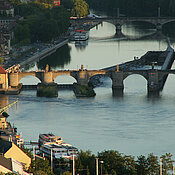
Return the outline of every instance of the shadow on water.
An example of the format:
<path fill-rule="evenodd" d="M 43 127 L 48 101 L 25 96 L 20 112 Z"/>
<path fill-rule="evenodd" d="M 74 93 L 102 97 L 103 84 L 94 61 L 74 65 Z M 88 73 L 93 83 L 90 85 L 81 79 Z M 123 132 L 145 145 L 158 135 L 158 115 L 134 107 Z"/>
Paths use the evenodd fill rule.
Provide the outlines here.
<path fill-rule="evenodd" d="M 124 95 L 123 89 L 114 89 L 113 87 L 112 92 L 113 99 L 114 98 L 118 99 L 116 98 L 122 98 Z"/>
<path fill-rule="evenodd" d="M 161 100 L 162 94 L 161 96 L 161 91 L 157 91 L 155 92 L 148 92 L 147 95 L 147 101 L 155 103 L 154 102 Z"/>
<path fill-rule="evenodd" d="M 38 62 L 37 61 L 37 65 L 38 69 L 42 69 L 43 71 L 45 69 L 47 64 L 49 64 L 50 68 L 64 68 L 64 66 L 69 64 L 71 60 L 70 52 L 71 48 L 71 47 L 66 44 L 67 45 L 65 45 L 60 48 L 56 50 L 56 52 L 49 56 L 43 59 Z"/>
<path fill-rule="evenodd" d="M 164 35 L 170 38 L 171 38 L 171 40 L 175 41 L 175 29 L 174 31 L 175 26 L 175 22 L 170 22 L 172 23 L 168 23 L 164 25 L 163 24 L 162 32 Z"/>

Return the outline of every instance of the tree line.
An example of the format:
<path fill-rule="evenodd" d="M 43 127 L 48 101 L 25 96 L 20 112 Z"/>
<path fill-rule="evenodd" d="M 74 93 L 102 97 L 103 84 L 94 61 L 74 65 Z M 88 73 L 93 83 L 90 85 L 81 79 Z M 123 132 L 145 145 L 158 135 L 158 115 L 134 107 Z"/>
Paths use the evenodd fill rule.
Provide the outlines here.
<path fill-rule="evenodd" d="M 175 1 L 173 0 L 86 0 L 86 1 L 92 9 L 102 11 L 107 13 L 108 15 L 115 16 L 117 15 L 117 8 L 121 9 L 120 10 L 120 13 L 127 16 L 157 16 L 158 14 L 158 9 L 160 6 L 161 12 L 161 16 L 175 16 Z"/>
<path fill-rule="evenodd" d="M 99 174 L 108 175 L 108 174 L 113 175 L 159 175 L 160 173 L 160 159 L 152 153 L 147 156 L 148 157 L 141 155 L 136 158 L 134 156 L 126 155 L 117 151 L 113 150 L 108 150 L 98 153 L 97 156 L 96 156 L 89 151 L 85 151 L 85 152 L 81 151 L 80 150 L 79 155 L 76 161 L 76 173 L 80 175 L 87 174 L 95 175 L 96 171 L 96 160 L 94 159 L 98 158 L 99 166 Z M 160 157 L 162 161 L 162 175 L 167 175 L 170 173 L 172 174 L 173 165 L 172 154 L 168 153 L 166 153 Z"/>
<path fill-rule="evenodd" d="M 53 1 L 54 0 L 35 0 L 31 2 L 26 4 L 21 2 L 20 0 L 10 0 L 11 4 L 14 6 L 15 10 L 15 15 L 23 17 L 25 19 L 17 21 L 17 27 L 15 31 L 15 38 L 13 41 L 14 44 L 26 45 L 27 44 L 35 42 L 50 42 L 56 38 L 60 37 L 62 35 L 68 31 L 68 27 L 70 26 L 70 16 L 75 16 L 79 17 L 86 16 L 88 13 L 88 7 L 87 3 L 83 0 L 61 0 L 61 6 L 57 7 L 54 6 Z"/>
<path fill-rule="evenodd" d="M 63 6 L 59 7 L 47 8 L 44 6 L 34 2 L 26 4 L 22 3 L 15 4 L 15 15 L 19 15 L 25 18 L 22 20 L 17 21 L 18 25 L 15 31 L 15 38 L 14 43 L 19 43 L 22 45 L 35 42 L 49 42 L 58 37 L 67 31 L 70 24 L 69 20 L 70 14 Z"/>
<path fill-rule="evenodd" d="M 75 174 L 84 175 L 84 174 L 89 175 L 96 175 L 96 171 L 97 159 L 98 161 L 98 174 L 105 175 L 160 175 L 160 168 L 163 175 L 168 175 L 172 174 L 173 168 L 173 164 L 174 160 L 172 158 L 172 154 L 166 153 L 160 156 L 160 158 L 152 153 L 148 154 L 147 156 L 141 155 L 136 158 L 130 155 L 126 155 L 115 150 L 107 150 L 96 153 L 98 155 L 92 154 L 90 150 L 84 151 L 80 150 L 78 155 L 75 159 Z M 53 171 L 51 169 L 50 160 L 46 159 L 45 160 L 37 159 L 33 160 L 33 155 L 27 148 L 21 148 L 32 160 L 32 162 L 27 172 L 33 173 L 35 175 L 39 174 L 44 175 L 72 175 L 72 167 L 73 161 L 71 160 L 62 159 L 58 160 L 54 160 L 54 164 Z M 160 159 L 161 163 L 162 166 L 160 166 Z"/>

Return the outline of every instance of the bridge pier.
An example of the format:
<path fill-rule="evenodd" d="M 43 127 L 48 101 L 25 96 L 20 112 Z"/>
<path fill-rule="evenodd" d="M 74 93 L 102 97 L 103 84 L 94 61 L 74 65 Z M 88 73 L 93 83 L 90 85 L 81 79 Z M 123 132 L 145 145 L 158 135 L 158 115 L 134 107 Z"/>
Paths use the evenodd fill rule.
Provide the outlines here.
<path fill-rule="evenodd" d="M 19 73 L 11 73 L 9 76 L 9 86 L 12 87 L 17 87 L 19 85 L 18 74 Z"/>
<path fill-rule="evenodd" d="M 41 83 L 53 83 L 53 73 L 51 72 L 44 72 L 44 82 Z"/>
<path fill-rule="evenodd" d="M 160 88 L 159 75 L 157 71 L 153 70 L 153 71 L 148 72 L 148 82 L 147 86 L 148 94 L 153 93 L 155 93 L 160 92 Z"/>
<path fill-rule="evenodd" d="M 157 31 L 161 31 L 162 29 L 162 24 L 158 23 L 156 25 L 156 29 Z"/>
<path fill-rule="evenodd" d="M 123 72 L 115 71 L 116 72 L 112 72 L 111 76 L 112 82 L 112 90 L 113 96 L 123 96 L 124 85 L 123 82 L 124 78 L 123 76 Z"/>
<path fill-rule="evenodd" d="M 83 85 L 88 86 L 89 75 L 88 75 L 87 71 L 83 70 L 81 70 L 78 74 L 77 82 L 79 85 Z"/>
<path fill-rule="evenodd" d="M 78 86 L 79 85 L 83 85 L 88 86 L 89 75 L 86 69 L 85 71 L 82 64 L 81 66 L 81 70 L 80 68 L 79 72 L 77 72 L 77 76 L 75 77 L 77 81 Z"/>
<path fill-rule="evenodd" d="M 116 35 L 120 35 L 122 32 L 122 25 L 118 23 L 118 24 L 115 25 L 116 29 Z"/>

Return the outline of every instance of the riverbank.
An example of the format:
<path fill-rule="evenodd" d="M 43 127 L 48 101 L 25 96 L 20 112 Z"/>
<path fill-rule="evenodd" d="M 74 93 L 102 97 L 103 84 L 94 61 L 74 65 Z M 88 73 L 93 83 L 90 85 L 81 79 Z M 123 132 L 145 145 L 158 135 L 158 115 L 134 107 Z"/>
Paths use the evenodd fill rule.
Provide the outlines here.
<path fill-rule="evenodd" d="M 50 55 L 55 52 L 56 52 L 57 49 L 68 43 L 69 40 L 66 36 L 65 38 L 61 38 L 53 43 L 54 44 L 45 44 L 41 43 L 37 44 L 32 44 L 32 46 L 30 46 L 30 48 L 29 52 L 18 52 L 16 53 L 20 55 L 15 57 L 14 56 L 10 56 L 5 62 L 4 66 L 2 66 L 6 69 L 14 65 L 20 64 L 21 69 L 22 68 L 26 65 L 34 61 L 42 60 L 44 58 Z M 31 49 L 32 48 L 34 49 Z"/>

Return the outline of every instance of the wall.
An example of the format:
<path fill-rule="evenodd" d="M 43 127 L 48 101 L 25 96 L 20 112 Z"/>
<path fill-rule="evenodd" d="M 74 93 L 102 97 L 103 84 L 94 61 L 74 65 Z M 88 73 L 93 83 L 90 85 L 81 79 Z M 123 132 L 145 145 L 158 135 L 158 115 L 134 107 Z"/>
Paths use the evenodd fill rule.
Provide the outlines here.
<path fill-rule="evenodd" d="M 31 158 L 24 153 L 20 148 L 13 143 L 12 142 L 12 147 L 6 152 L 4 156 L 7 158 L 12 158 L 20 162 L 25 164 L 25 169 L 28 169 L 29 165 L 30 167 L 31 162 Z"/>

